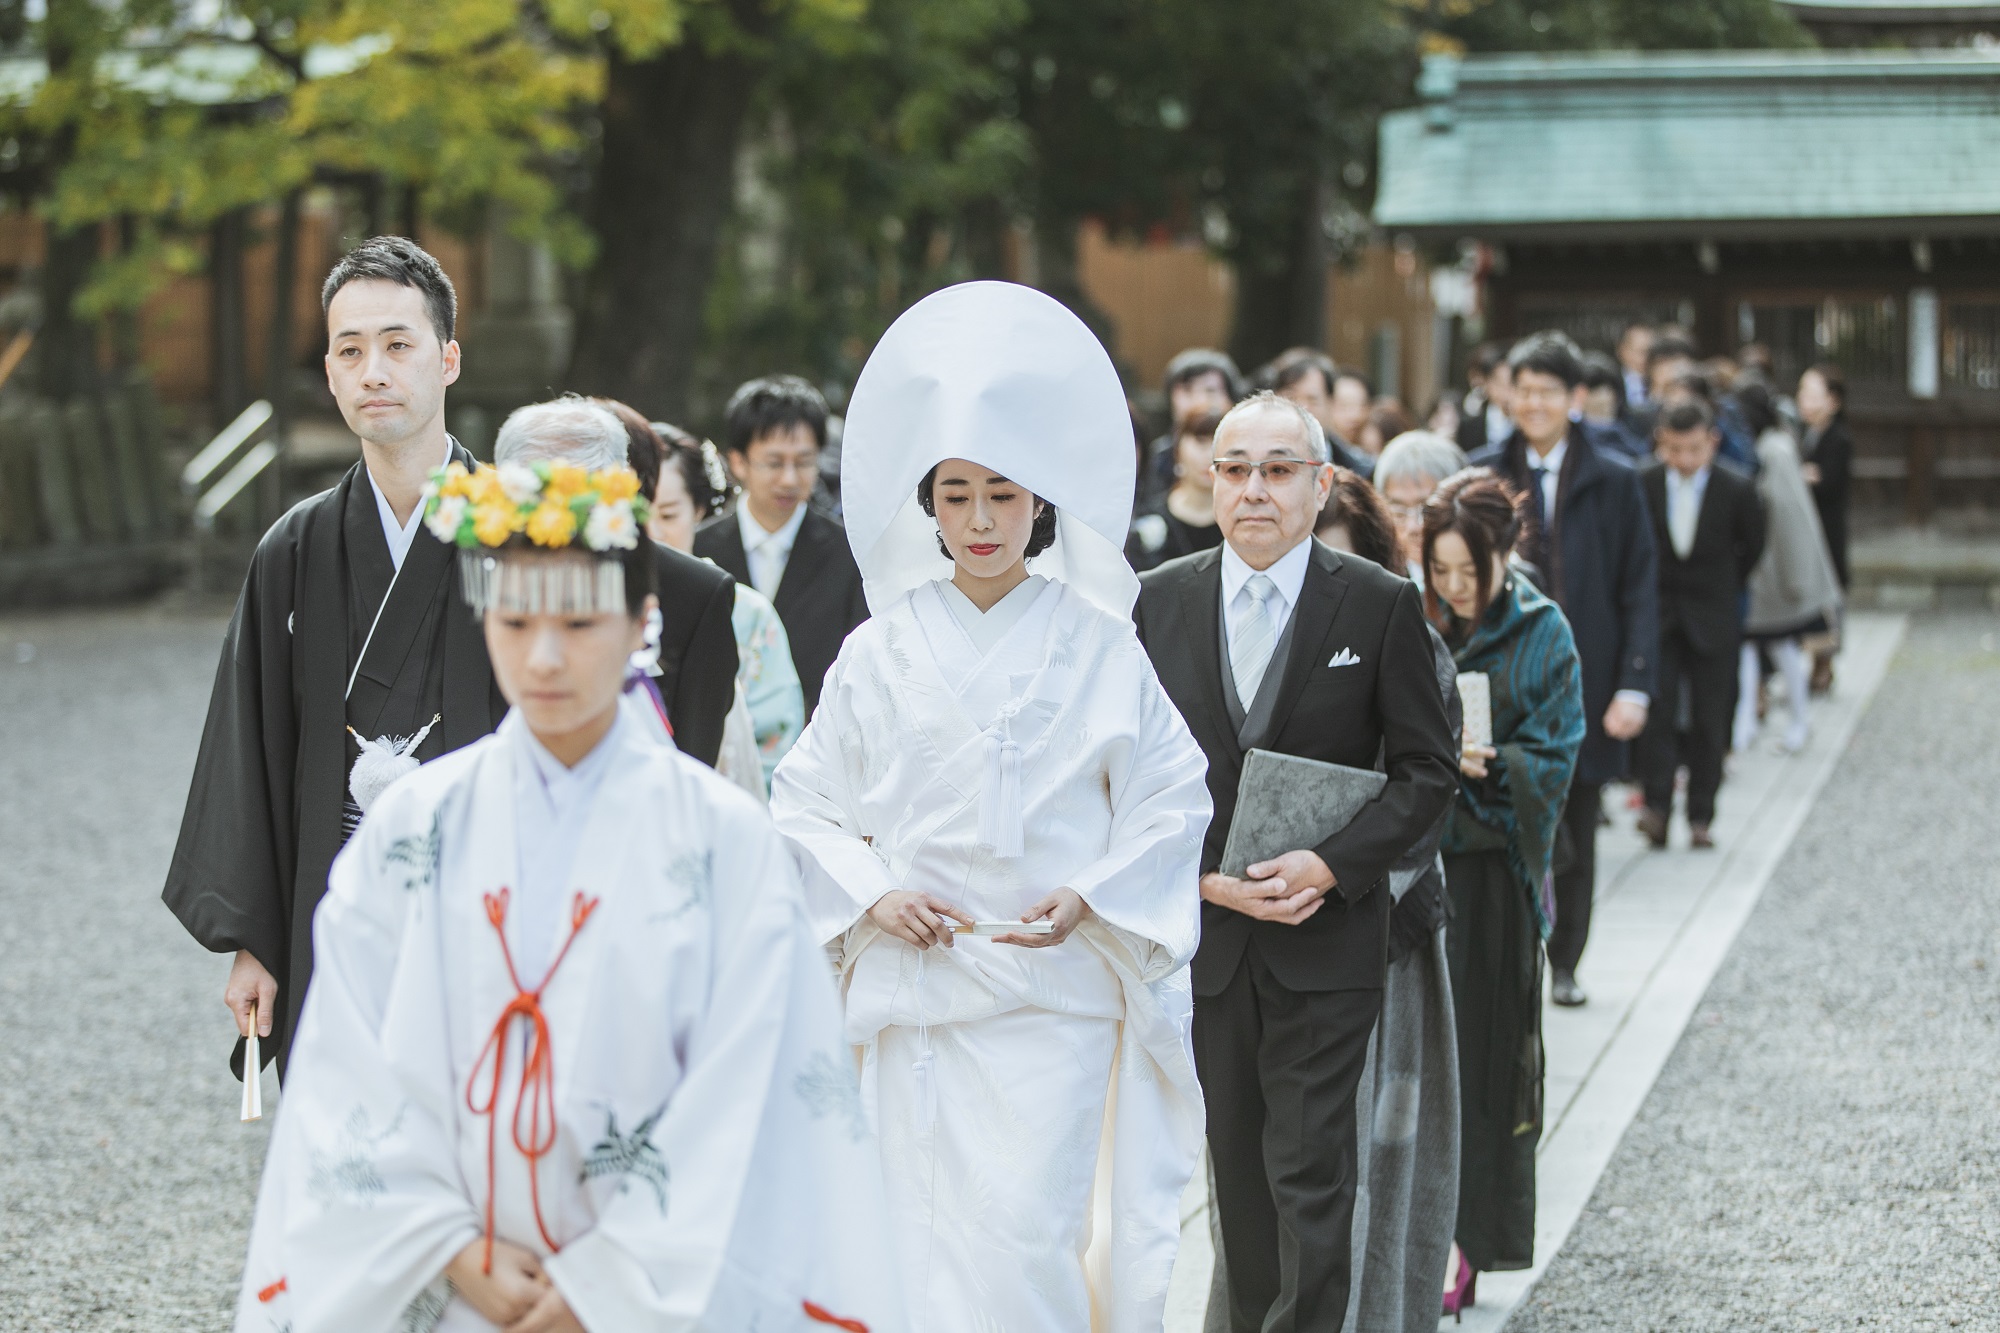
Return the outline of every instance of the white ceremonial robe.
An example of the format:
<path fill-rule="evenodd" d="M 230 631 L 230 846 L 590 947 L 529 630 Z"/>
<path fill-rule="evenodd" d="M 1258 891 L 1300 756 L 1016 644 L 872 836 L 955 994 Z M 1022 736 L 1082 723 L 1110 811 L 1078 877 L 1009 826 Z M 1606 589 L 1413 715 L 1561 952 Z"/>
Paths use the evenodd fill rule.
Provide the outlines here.
<path fill-rule="evenodd" d="M 808 930 L 790 854 L 756 801 L 623 718 L 585 763 L 608 759 L 586 800 L 561 791 L 528 838 L 554 837 L 568 819 L 584 821 L 568 868 L 518 855 L 516 817 L 534 791 L 527 727 L 510 715 L 500 732 L 425 766 L 386 791 L 336 862 L 314 925 L 315 967 L 265 1168 L 235 1326 L 239 1333 L 467 1333 L 492 1327 L 442 1280 L 449 1260 L 485 1232 L 490 1197 L 495 1235 L 537 1252 L 574 1313 L 591 1333 L 637 1330 L 827 1330 L 855 1320 L 876 1333 L 902 1329 L 878 1163 L 819 942 Z M 550 1041 L 555 1128 L 546 1154 L 534 1161 L 517 1147 L 516 1130 L 531 1143 L 535 1101 L 522 1093 L 533 1020 L 516 1014 L 501 1036 L 505 1059 L 492 1118 L 474 1112 L 494 1086 L 487 1041 L 518 994 L 492 918 L 497 893 L 512 885 L 502 920 L 523 988 L 538 988 Z M 555 912 L 530 911 L 535 892 L 560 895 Z M 540 942 L 523 938 L 537 915 L 553 928 Z"/>
<path fill-rule="evenodd" d="M 849 635 L 811 723 L 774 775 L 773 812 L 781 830 L 804 849 L 812 924 L 840 957 L 849 1039 L 861 1047 L 863 1100 L 876 1120 L 912 1326 L 934 1333 L 962 1330 L 1159 1330 L 1179 1233 L 1178 1201 L 1196 1162 L 1205 1118 L 1192 1058 L 1189 962 L 1198 941 L 1198 855 L 1211 813 L 1203 754 L 1158 682 L 1131 628 L 1060 582 L 1047 583 L 1007 635 L 982 653 L 955 618 L 940 584 L 922 585 Z M 1014 919 L 1060 886 L 1079 892 L 1094 911 L 1062 946 L 1032 950 L 967 936 L 926 954 L 879 930 L 864 914 L 887 891 L 928 890 L 982 920 Z M 980 841 L 980 810 L 993 746 L 1005 737 L 1018 747 L 1024 855 L 1004 859 Z"/>

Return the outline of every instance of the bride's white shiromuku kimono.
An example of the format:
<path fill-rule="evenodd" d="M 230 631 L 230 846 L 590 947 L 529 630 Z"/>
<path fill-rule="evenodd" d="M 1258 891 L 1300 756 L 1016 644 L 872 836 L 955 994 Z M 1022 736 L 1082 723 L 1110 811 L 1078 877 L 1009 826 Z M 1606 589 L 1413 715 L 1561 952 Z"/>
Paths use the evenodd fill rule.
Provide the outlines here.
<path fill-rule="evenodd" d="M 540 748 L 516 714 L 495 735 L 425 766 L 381 796 L 338 861 L 313 927 L 316 962 L 260 1191 L 236 1324 L 238 1333 L 421 1333 L 492 1328 L 440 1276 L 455 1254 L 487 1231 L 537 1252 L 577 1318 L 591 1331 L 903 1328 L 886 1242 L 880 1174 L 819 945 L 807 928 L 791 856 L 756 801 L 622 719 L 575 771 L 591 782 L 562 818 L 517 839 L 518 795 Z"/>
<path fill-rule="evenodd" d="M 911 1325 L 926 1330 L 1159 1330 L 1179 1232 L 1178 1202 L 1197 1159 L 1204 1117 L 1190 1041 L 1192 998 L 1186 966 L 1198 942 L 1198 852 L 1211 814 L 1202 753 L 1160 685 L 1130 626 L 1062 582 L 1032 577 L 987 613 L 1005 630 L 980 634 L 979 613 L 948 583 L 925 583 L 855 630 L 829 674 L 818 711 L 774 776 L 773 811 L 781 830 L 807 851 L 807 900 L 816 935 L 835 944 L 844 980 L 848 1038 L 862 1049 L 862 1095 L 877 1126 Z M 878 929 L 864 913 L 887 891 L 929 891 L 982 920 L 1012 920 L 1060 886 L 1080 893 L 1093 911 L 1063 945 L 1035 950 L 968 936 L 926 953 Z M 1017 807 L 1021 855 L 996 855 L 1007 836 Z"/>

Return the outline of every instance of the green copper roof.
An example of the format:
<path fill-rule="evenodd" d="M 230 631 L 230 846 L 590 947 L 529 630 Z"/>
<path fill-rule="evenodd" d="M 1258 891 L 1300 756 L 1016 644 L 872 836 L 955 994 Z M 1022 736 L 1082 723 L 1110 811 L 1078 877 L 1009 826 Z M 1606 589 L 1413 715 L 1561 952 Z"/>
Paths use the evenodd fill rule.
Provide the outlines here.
<path fill-rule="evenodd" d="M 1860 23 L 1909 24 L 1981 22 L 2000 18 L 2000 4 L 1990 0 L 1779 0 L 1780 5 L 1804 21 Z"/>
<path fill-rule="evenodd" d="M 1418 84 L 1426 105 L 1383 118 L 1376 219 L 1384 227 L 1436 236 L 1617 238 L 1913 234 L 1928 231 L 2000 229 L 2000 51 L 1777 52 L 1431 57 Z"/>

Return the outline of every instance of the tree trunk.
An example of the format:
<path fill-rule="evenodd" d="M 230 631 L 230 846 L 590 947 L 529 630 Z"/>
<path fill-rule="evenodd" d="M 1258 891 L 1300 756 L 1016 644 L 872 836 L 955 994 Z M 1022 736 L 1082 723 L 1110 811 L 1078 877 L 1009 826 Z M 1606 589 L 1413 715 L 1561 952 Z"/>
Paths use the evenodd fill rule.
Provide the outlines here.
<path fill-rule="evenodd" d="M 248 385 L 243 262 L 245 219 L 243 209 L 232 209 L 218 217 L 212 226 L 210 240 L 211 367 L 214 428 L 220 430 L 247 406 Z"/>
<path fill-rule="evenodd" d="M 93 390 L 96 382 L 96 324 L 76 316 L 72 304 L 88 280 L 99 251 L 99 231 L 93 224 L 71 230 L 49 230 L 41 282 L 42 320 L 36 346 L 40 393 L 59 403 Z"/>
<path fill-rule="evenodd" d="M 292 349 L 298 242 L 300 227 L 302 192 L 294 189 L 283 200 L 274 247 L 273 278 L 273 295 L 265 361 L 265 397 L 272 403 L 277 426 L 282 438 L 290 423 L 290 388 L 293 378 Z"/>
<path fill-rule="evenodd" d="M 601 249 L 585 285 L 568 382 L 580 392 L 610 396 L 669 421 L 685 416 L 721 230 L 733 211 L 735 157 L 760 68 L 737 42 L 713 53 L 693 37 L 644 61 L 611 56 L 602 114 L 602 149 L 593 190 L 591 217 Z M 763 6 L 751 0 L 734 0 L 728 8 L 742 28 L 768 25 Z"/>
<path fill-rule="evenodd" d="M 42 313 L 35 351 L 36 382 L 41 394 L 59 403 L 92 389 L 96 380 L 96 330 L 94 324 L 76 317 L 73 302 L 87 282 L 99 254 L 100 237 L 95 225 L 67 230 L 46 226 L 45 255 L 40 284 Z M 89 0 L 50 0 L 45 10 L 43 37 L 51 77 L 65 77 L 95 18 Z M 70 160 L 78 131 L 72 123 L 59 128 L 48 143 L 45 189 L 51 189 Z"/>
<path fill-rule="evenodd" d="M 1236 297 L 1230 351 L 1246 373 L 1287 348 L 1299 345 L 1326 348 L 1326 284 L 1328 257 L 1323 221 L 1326 187 L 1320 172 L 1310 169 L 1297 183 L 1288 215 L 1268 214 L 1239 222 L 1236 245 Z"/>

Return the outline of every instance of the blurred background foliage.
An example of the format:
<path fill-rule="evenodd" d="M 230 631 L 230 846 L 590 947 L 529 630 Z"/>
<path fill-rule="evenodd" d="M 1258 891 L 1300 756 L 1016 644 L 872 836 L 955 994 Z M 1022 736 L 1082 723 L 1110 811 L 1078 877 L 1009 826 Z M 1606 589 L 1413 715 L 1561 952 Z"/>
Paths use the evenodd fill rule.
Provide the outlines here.
<path fill-rule="evenodd" d="M 1194 237 L 1237 267 L 1234 349 L 1247 362 L 1297 342 L 1324 342 L 1320 273 L 1366 235 L 1377 117 L 1408 100 L 1425 51 L 1789 46 L 1808 39 L 1768 0 L 697 0 L 0 0 L 0 191 L 49 220 L 42 341 L 90 338 L 172 277 L 211 261 L 220 228 L 256 205 L 279 204 L 294 227 L 300 190 L 331 182 L 361 189 L 373 231 L 441 224 L 470 234 L 495 225 L 549 246 L 564 264 L 577 326 L 569 383 L 702 420 L 735 379 L 770 368 L 799 371 L 835 389 L 849 383 L 882 327 L 928 290 L 973 276 L 1019 276 L 1095 318 L 1075 279 L 1078 224 L 1095 218 L 1113 234 Z"/>

